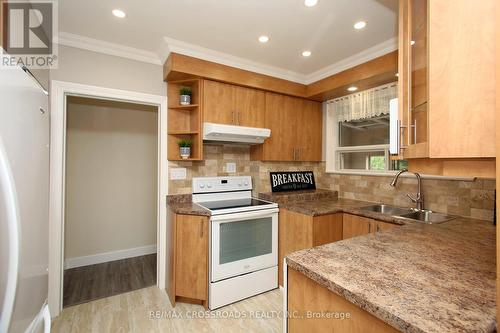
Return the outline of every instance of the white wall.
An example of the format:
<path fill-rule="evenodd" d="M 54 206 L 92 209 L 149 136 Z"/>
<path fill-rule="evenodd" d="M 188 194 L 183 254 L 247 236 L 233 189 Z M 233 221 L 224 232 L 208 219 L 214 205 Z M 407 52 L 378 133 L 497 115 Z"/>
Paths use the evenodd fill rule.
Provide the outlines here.
<path fill-rule="evenodd" d="M 58 69 L 54 69 L 50 71 L 50 79 L 54 80 L 71 82 L 97 86 L 152 94 L 157 95 L 166 95 L 166 84 L 163 80 L 163 67 L 160 65 L 156 65 L 90 51 L 61 45 L 59 45 L 59 54 Z"/>
<path fill-rule="evenodd" d="M 157 192 L 157 108 L 109 101 L 101 101 L 82 98 L 68 97 L 67 118 L 66 197 L 65 246 L 65 259 L 86 256 L 156 244 Z"/>

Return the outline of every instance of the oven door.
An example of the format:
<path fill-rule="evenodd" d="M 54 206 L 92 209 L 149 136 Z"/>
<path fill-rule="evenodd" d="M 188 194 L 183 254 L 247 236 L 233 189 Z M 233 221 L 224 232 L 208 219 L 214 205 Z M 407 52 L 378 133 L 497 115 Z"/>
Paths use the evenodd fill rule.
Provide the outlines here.
<path fill-rule="evenodd" d="M 259 270 L 275 266 L 277 265 L 278 237 L 278 209 L 274 208 L 258 211 L 246 212 L 214 216 L 211 219 L 211 282 L 214 282 Z"/>

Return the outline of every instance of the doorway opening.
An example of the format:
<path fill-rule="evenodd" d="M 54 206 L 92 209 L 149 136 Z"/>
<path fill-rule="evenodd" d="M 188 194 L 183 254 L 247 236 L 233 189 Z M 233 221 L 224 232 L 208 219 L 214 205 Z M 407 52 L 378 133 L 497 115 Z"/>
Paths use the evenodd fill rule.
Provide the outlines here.
<path fill-rule="evenodd" d="M 66 133 L 63 247 L 64 245 L 63 307 L 70 306 L 150 286 L 157 284 L 157 243 L 159 139 L 158 134 L 159 119 L 158 106 L 113 100 L 67 95 L 66 100 Z"/>

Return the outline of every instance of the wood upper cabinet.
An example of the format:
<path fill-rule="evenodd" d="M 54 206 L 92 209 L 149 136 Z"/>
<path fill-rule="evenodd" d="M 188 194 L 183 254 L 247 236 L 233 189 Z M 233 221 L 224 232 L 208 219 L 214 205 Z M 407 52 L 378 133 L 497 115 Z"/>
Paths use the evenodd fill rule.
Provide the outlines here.
<path fill-rule="evenodd" d="M 400 0 L 399 37 L 399 110 L 402 123 L 401 133 L 403 149 L 402 156 L 407 159 L 425 158 L 438 159 L 456 159 L 489 158 L 495 157 L 495 86 L 491 83 L 495 81 L 495 45 L 494 41 L 495 7 L 495 0 L 474 1 L 464 0 Z M 453 174 L 444 170 L 440 174 Z"/>
<path fill-rule="evenodd" d="M 297 160 L 304 161 L 321 161 L 322 157 L 322 108 L 321 103 L 308 100 L 301 100 L 302 107 L 299 114 L 297 146 L 298 152 Z"/>
<path fill-rule="evenodd" d="M 184 215 L 174 214 L 175 221 L 174 234 L 174 263 L 173 268 L 175 297 L 184 297 L 194 300 L 198 300 L 205 304 L 208 298 L 208 217 L 204 216 Z"/>
<path fill-rule="evenodd" d="M 234 108 L 237 115 L 237 124 L 241 126 L 263 128 L 265 125 L 265 92 L 259 90 L 235 86 L 234 89 L 235 103 Z"/>
<path fill-rule="evenodd" d="M 203 116 L 204 122 L 208 122 L 222 124 L 234 125 L 236 121 L 234 111 L 234 86 L 214 81 L 204 80 L 203 85 L 203 101 L 204 99 L 203 108 Z"/>
<path fill-rule="evenodd" d="M 252 159 L 256 160 L 275 161 L 321 161 L 322 139 L 322 112 L 321 103 L 313 101 L 273 93 L 265 92 L 265 128 L 271 129 L 271 137 L 267 139 L 263 145 L 252 146 Z"/>
<path fill-rule="evenodd" d="M 265 93 L 259 90 L 237 86 L 209 80 L 204 80 L 204 121 L 213 123 L 252 127 L 264 127 L 265 103 Z"/>

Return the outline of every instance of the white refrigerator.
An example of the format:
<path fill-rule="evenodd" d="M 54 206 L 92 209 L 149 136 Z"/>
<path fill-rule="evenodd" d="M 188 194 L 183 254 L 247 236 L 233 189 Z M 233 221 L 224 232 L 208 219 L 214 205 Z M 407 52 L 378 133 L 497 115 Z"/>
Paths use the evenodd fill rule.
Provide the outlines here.
<path fill-rule="evenodd" d="M 41 332 L 50 330 L 50 314 L 47 307 L 48 285 L 48 222 L 49 200 L 49 125 L 48 96 L 32 77 L 20 68 L 14 69 L 0 68 L 0 333 L 13 332 Z"/>

